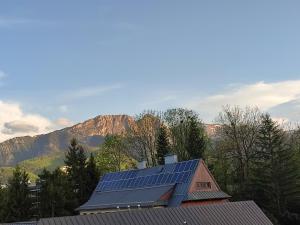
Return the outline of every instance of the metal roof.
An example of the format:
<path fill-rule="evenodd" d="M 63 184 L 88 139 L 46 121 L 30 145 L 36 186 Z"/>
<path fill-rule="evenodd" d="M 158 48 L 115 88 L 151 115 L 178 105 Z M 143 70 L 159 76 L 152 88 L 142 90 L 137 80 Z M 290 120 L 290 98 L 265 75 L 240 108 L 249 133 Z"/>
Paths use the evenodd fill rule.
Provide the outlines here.
<path fill-rule="evenodd" d="M 191 225 L 216 225 L 220 224 L 225 225 L 272 225 L 272 224 L 259 207 L 252 201 L 247 201 L 243 202 L 234 202 L 219 204 L 213 204 L 204 206 L 190 207 L 159 208 L 155 209 L 140 209 L 107 213 L 94 214 L 78 216 L 42 219 L 38 222 L 38 225 L 118 225 L 180 225 L 184 224 Z"/>
<path fill-rule="evenodd" d="M 160 197 L 175 187 L 172 185 L 167 185 L 163 186 L 153 187 L 134 189 L 106 192 L 94 192 L 92 196 L 89 201 L 79 208 L 79 211 L 81 208 L 88 209 L 92 209 L 115 208 L 117 207 L 122 208 L 130 206 L 131 207 L 138 207 L 138 205 L 141 207 L 151 206 L 160 204 L 165 206 L 167 202 L 161 201 Z"/>
<path fill-rule="evenodd" d="M 185 201 L 205 200 L 212 199 L 227 199 L 231 197 L 231 196 L 221 191 L 204 191 L 200 192 L 196 192 L 188 193 L 188 194 L 184 200 Z"/>
<path fill-rule="evenodd" d="M 87 203 L 84 204 L 77 209 L 82 210 L 86 210 L 91 209 L 89 205 L 93 204 L 93 208 L 111 208 L 115 206 L 114 199 L 118 199 L 118 205 L 124 205 L 129 203 L 127 202 L 133 202 L 137 201 L 141 204 L 146 203 L 141 196 L 149 194 L 147 193 L 142 193 L 136 197 L 131 193 L 135 193 L 142 188 L 153 188 L 157 191 L 156 187 L 166 186 L 170 185 L 176 188 L 167 206 L 174 207 L 179 206 L 186 196 L 192 178 L 198 165 L 199 161 L 197 158 L 196 160 L 192 160 L 163 165 L 145 169 L 125 171 L 105 174 L 100 180 L 95 190 Z M 118 191 L 126 191 L 128 198 L 119 198 L 116 196 L 119 196 Z M 161 191 L 159 187 L 158 192 Z"/>

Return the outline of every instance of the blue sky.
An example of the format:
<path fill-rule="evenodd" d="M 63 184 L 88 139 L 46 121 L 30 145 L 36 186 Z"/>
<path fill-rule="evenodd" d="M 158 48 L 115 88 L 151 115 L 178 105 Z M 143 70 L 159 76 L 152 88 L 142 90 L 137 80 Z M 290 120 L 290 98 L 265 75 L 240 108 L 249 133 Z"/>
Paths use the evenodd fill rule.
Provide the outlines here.
<path fill-rule="evenodd" d="M 269 111 L 277 118 L 293 121 L 300 119 L 300 28 L 300 2 L 296 0 L 258 0 L 248 1 L 238 0 L 182 1 L 178 0 L 162 1 L 131 0 L 123 1 L 101 1 L 53 0 L 49 1 L 29 0 L 24 1 L 10 0 L 0 0 L 0 141 L 19 135 L 42 133 L 102 114 L 135 114 L 145 109 L 164 109 L 172 107 L 187 107 L 198 111 L 205 122 L 212 122 L 223 104 L 259 106 L 262 110 Z"/>

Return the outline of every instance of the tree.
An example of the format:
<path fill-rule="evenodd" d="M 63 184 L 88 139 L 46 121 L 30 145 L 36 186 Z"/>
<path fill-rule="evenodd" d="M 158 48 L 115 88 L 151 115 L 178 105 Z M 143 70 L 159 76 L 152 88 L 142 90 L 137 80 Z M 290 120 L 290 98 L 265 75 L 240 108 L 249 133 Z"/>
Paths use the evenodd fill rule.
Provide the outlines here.
<path fill-rule="evenodd" d="M 127 140 L 130 145 L 130 148 L 135 151 L 140 161 L 142 159 L 147 161 L 148 166 L 153 166 L 157 165 L 156 154 L 156 142 L 159 130 L 160 125 L 161 123 L 159 115 L 154 111 L 146 111 L 135 117 L 135 123 L 130 126 L 127 135 Z"/>
<path fill-rule="evenodd" d="M 189 160 L 189 159 L 198 158 L 202 157 L 208 140 L 206 137 L 204 127 L 196 112 L 180 108 L 171 109 L 167 110 L 164 114 L 164 120 L 167 126 L 170 131 L 172 152 L 176 153 L 180 161 Z"/>
<path fill-rule="evenodd" d="M 29 189 L 28 187 L 29 181 L 28 174 L 23 170 L 19 167 L 17 166 L 14 171 L 13 173 L 13 177 L 9 180 L 8 184 L 7 199 L 6 205 L 7 209 L 5 221 L 9 222 L 20 221 L 25 221 L 31 219 L 32 215 L 32 203 L 30 197 Z"/>
<path fill-rule="evenodd" d="M 104 142 L 100 148 L 99 152 L 96 154 L 95 161 L 97 166 L 103 174 L 104 173 L 111 172 L 120 171 L 123 169 L 133 168 L 132 167 L 134 163 L 131 157 L 127 154 L 125 141 L 123 137 L 118 135 L 110 135 L 106 137 Z"/>
<path fill-rule="evenodd" d="M 287 219 L 291 214 L 288 209 L 289 202 L 290 202 L 300 197 L 300 172 L 295 160 L 295 153 L 293 147 L 292 149 L 288 143 L 287 134 L 282 130 L 276 122 L 271 119 L 269 114 L 262 115 L 262 120 L 258 134 L 257 147 L 257 155 L 255 163 L 256 168 L 255 169 L 254 185 L 256 190 L 256 195 L 253 196 L 260 205 L 271 213 L 285 224 L 291 224 Z"/>
<path fill-rule="evenodd" d="M 171 144 L 172 152 L 176 153 L 178 157 L 179 161 L 189 160 L 189 155 L 187 149 L 188 138 L 189 132 L 189 118 L 197 115 L 196 113 L 190 110 L 188 110 L 180 108 L 174 108 L 176 109 L 171 109 L 167 110 L 164 114 L 164 120 L 167 126 L 170 131 Z"/>
<path fill-rule="evenodd" d="M 246 199 L 250 192 L 249 190 L 250 176 L 251 174 L 253 161 L 256 156 L 256 147 L 258 132 L 260 126 L 261 114 L 257 108 L 251 108 L 247 107 L 243 109 L 236 107 L 225 106 L 217 119 L 220 126 L 217 132 L 214 146 L 218 147 L 222 146 L 222 150 L 225 158 L 229 160 L 231 165 L 231 181 L 232 181 L 226 189 L 231 190 L 236 199 Z"/>
<path fill-rule="evenodd" d="M 5 221 L 8 213 L 7 210 L 7 195 L 8 189 L 5 187 L 0 187 L 0 223 L 3 222 L 7 222 Z"/>
<path fill-rule="evenodd" d="M 79 145 L 76 139 L 72 139 L 67 153 L 66 154 L 65 164 L 67 168 L 67 176 L 71 186 L 74 194 L 76 196 L 77 202 L 78 200 L 77 205 L 80 205 L 84 203 L 87 199 L 87 192 L 86 181 L 87 183 L 86 164 L 87 158 L 84 151 L 83 146 Z"/>
<path fill-rule="evenodd" d="M 204 128 L 197 120 L 198 119 L 194 116 L 192 117 L 190 117 L 188 121 L 189 124 L 189 128 L 187 140 L 187 152 L 189 156 L 189 159 L 196 159 L 203 158 L 203 155 L 206 148 L 207 143 L 207 139 Z"/>
<path fill-rule="evenodd" d="M 167 128 L 162 124 L 159 129 L 159 133 L 158 134 L 156 147 L 157 157 L 157 161 L 159 165 L 163 165 L 164 163 L 164 156 L 170 153 L 170 145 L 167 132 Z"/>
<path fill-rule="evenodd" d="M 45 169 L 39 174 L 39 178 L 37 184 L 40 190 L 39 196 L 39 213 L 40 217 L 50 217 L 72 215 L 73 213 L 75 203 L 76 205 L 76 200 L 74 200 L 72 190 L 68 182 L 67 175 L 58 168 L 52 172 L 48 171 Z"/>
<path fill-rule="evenodd" d="M 100 173 L 96 165 L 95 159 L 93 154 L 91 153 L 86 167 L 87 179 L 87 185 L 86 183 L 87 191 L 87 198 L 89 198 L 92 193 L 97 185 L 97 184 L 99 180 Z"/>

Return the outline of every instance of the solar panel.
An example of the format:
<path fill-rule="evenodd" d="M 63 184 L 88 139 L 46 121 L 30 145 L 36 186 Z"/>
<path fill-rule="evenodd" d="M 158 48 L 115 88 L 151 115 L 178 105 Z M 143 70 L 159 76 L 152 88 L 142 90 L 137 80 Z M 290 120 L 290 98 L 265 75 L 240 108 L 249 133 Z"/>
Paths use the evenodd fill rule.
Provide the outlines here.
<path fill-rule="evenodd" d="M 157 167 L 151 168 L 144 170 L 136 170 L 120 172 L 110 173 L 104 175 L 97 186 L 96 191 L 109 191 L 126 189 L 131 188 L 151 187 L 152 186 L 173 184 L 178 183 L 186 183 L 189 181 L 190 177 L 197 166 L 198 160 L 189 160 L 191 161 L 182 162 L 174 164 L 168 164 L 164 166 Z"/>
<path fill-rule="evenodd" d="M 175 167 L 174 172 L 179 172 L 180 164 L 181 163 L 177 163 Z"/>

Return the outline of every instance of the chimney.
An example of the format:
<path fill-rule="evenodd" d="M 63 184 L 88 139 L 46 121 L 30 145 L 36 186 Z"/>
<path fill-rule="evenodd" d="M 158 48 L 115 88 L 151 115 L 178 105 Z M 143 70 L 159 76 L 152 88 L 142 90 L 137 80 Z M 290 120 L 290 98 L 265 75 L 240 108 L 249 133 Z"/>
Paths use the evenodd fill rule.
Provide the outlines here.
<path fill-rule="evenodd" d="M 175 154 L 171 154 L 173 153 L 165 155 L 164 159 L 165 163 L 166 164 L 177 163 L 178 162 L 177 155 Z"/>
<path fill-rule="evenodd" d="M 139 170 L 140 169 L 145 169 L 147 165 L 147 161 L 145 160 L 141 160 L 143 161 L 139 161 L 137 166 Z"/>

